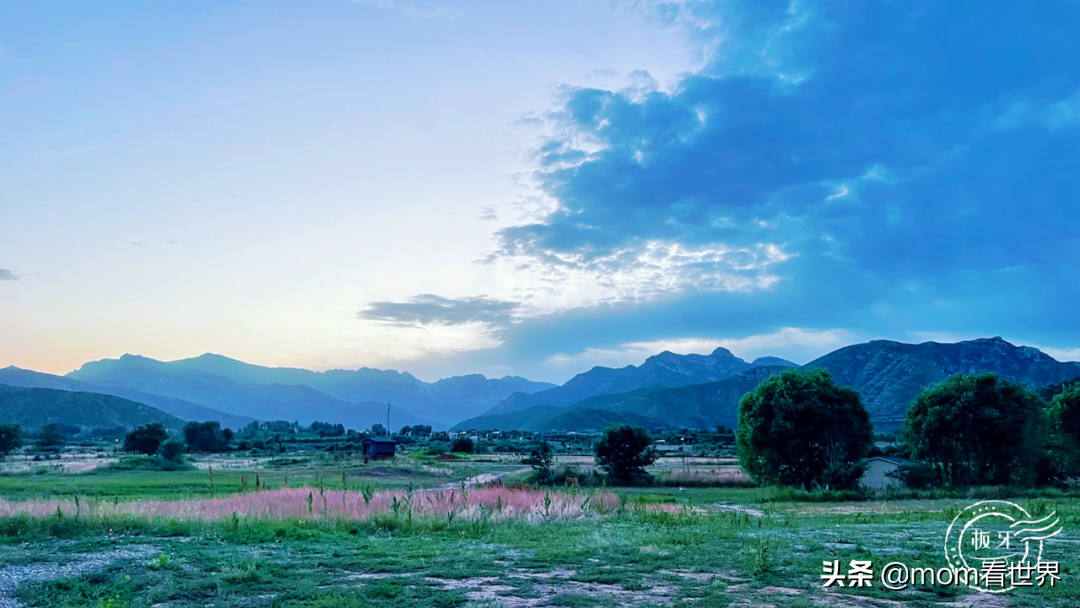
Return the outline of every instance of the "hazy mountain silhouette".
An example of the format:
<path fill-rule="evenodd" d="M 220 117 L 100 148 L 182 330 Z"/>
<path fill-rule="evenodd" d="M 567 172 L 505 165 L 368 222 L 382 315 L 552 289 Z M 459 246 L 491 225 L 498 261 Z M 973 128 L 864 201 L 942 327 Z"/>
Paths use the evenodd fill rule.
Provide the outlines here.
<path fill-rule="evenodd" d="M 270 368 L 246 363 L 216 354 L 205 354 L 198 357 L 165 363 L 159 362 L 175 370 L 183 369 L 195 374 L 206 373 L 244 383 L 264 385 L 303 385 L 346 402 L 374 401 L 399 406 L 417 417 L 447 424 L 482 413 L 513 392 L 534 392 L 556 386 L 549 383 L 531 381 L 517 376 L 489 379 L 479 374 L 451 377 L 432 383 L 424 382 L 407 373 L 367 368 L 319 372 L 294 368 Z M 103 361 L 84 366 L 88 371 L 81 370 L 68 375 L 84 379 L 92 372 L 96 378 L 124 380 L 127 367 L 115 363 L 106 367 Z M 125 356 L 117 363 L 128 363 Z"/>
<path fill-rule="evenodd" d="M 341 423 L 350 428 L 365 429 L 376 423 L 386 424 L 386 404 L 374 402 L 351 403 L 331 396 L 304 385 L 262 384 L 243 382 L 183 365 L 177 365 L 135 355 L 124 355 L 120 359 L 95 361 L 87 364 L 65 377 L 99 385 L 128 388 L 146 393 L 173 397 L 233 414 L 265 420 L 289 420 L 307 424 L 316 420 Z M 391 420 L 395 427 L 431 422 L 393 405 Z"/>

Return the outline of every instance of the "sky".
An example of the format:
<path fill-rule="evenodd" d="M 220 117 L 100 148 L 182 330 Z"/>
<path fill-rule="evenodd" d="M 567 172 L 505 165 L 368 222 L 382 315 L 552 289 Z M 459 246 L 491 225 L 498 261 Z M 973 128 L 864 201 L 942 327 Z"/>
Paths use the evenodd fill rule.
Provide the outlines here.
<path fill-rule="evenodd" d="M 409 371 L 425 381 L 468 372 L 560 382 L 595 365 L 634 365 L 663 350 L 702 353 L 723 345 L 746 360 L 771 354 L 802 363 L 840 347 L 872 339 L 951 341 L 992 336 L 1039 348 L 1063 361 L 1080 358 L 1080 2 L 1010 2 L 550 0 L 541 3 L 441 0 L 11 3 L 0 20 L 0 364 L 64 374 L 87 361 L 133 353 L 168 360 L 214 352 L 257 364 L 318 369 L 372 367 Z"/>

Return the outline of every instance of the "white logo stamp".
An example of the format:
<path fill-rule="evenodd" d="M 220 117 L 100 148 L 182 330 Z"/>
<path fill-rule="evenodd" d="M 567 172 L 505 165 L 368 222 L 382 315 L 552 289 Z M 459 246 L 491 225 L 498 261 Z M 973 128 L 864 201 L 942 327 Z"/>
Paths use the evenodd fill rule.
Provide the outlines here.
<path fill-rule="evenodd" d="M 976 571 L 979 585 L 968 585 L 980 591 L 1000 593 L 1022 586 L 1043 585 L 1049 576 L 1051 586 L 1059 577 L 1056 562 L 1042 561 L 1043 541 L 1060 533 L 1061 529 L 1056 512 L 1037 519 L 1020 506 L 1006 501 L 993 500 L 976 503 L 966 508 L 955 517 L 947 531 L 945 545 L 946 557 L 953 570 Z"/>

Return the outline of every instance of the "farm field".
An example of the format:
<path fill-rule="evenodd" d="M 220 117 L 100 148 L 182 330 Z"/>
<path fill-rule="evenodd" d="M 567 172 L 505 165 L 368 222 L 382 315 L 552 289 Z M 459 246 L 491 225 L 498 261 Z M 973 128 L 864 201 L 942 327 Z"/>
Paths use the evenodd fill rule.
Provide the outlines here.
<path fill-rule="evenodd" d="M 997 497 L 991 488 L 946 498 L 823 501 L 821 496 L 758 488 L 610 488 L 539 490 L 497 485 L 484 488 L 461 484 L 469 477 L 521 473 L 521 464 L 491 462 L 423 463 L 400 457 L 393 462 L 337 467 L 305 459 L 274 469 L 261 462 L 255 470 L 221 470 L 211 491 L 206 470 L 171 472 L 103 469 L 77 474 L 0 475 L 0 606 L 176 607 L 521 606 L 842 606 L 1028 606 L 1069 607 L 1079 605 L 1080 500 L 1057 492 L 1005 497 L 1035 513 L 1058 512 L 1064 533 L 1045 542 L 1044 559 L 1059 561 L 1062 579 L 1054 586 L 992 595 L 961 587 L 920 585 L 904 590 L 822 587 L 822 561 L 871 560 L 877 568 L 894 561 L 913 567 L 943 567 L 943 541 L 951 518 L 970 503 Z M 241 477 L 260 476 L 260 491 L 241 487 Z"/>

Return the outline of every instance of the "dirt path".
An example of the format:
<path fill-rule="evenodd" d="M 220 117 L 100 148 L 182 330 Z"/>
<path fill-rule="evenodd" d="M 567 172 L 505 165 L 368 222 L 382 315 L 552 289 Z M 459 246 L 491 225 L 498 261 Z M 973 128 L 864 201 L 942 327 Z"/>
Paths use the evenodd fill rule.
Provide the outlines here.
<path fill-rule="evenodd" d="M 104 568 L 119 560 L 138 559 L 147 559 L 156 552 L 155 548 L 147 546 L 132 546 L 124 548 L 94 553 L 76 554 L 67 557 L 66 564 L 40 563 L 0 568 L 0 608 L 27 608 L 25 604 L 17 600 L 14 595 L 19 586 L 28 582 L 41 582 L 80 575 Z"/>
<path fill-rule="evenodd" d="M 467 478 L 462 482 L 452 482 L 445 484 L 437 489 L 444 490 L 448 490 L 460 488 L 462 483 L 469 488 L 493 482 L 508 476 L 520 474 L 530 471 L 532 468 L 522 468 L 513 470 L 496 473 L 486 473 Z M 4 608 L 1 604 L 0 608 Z"/>

